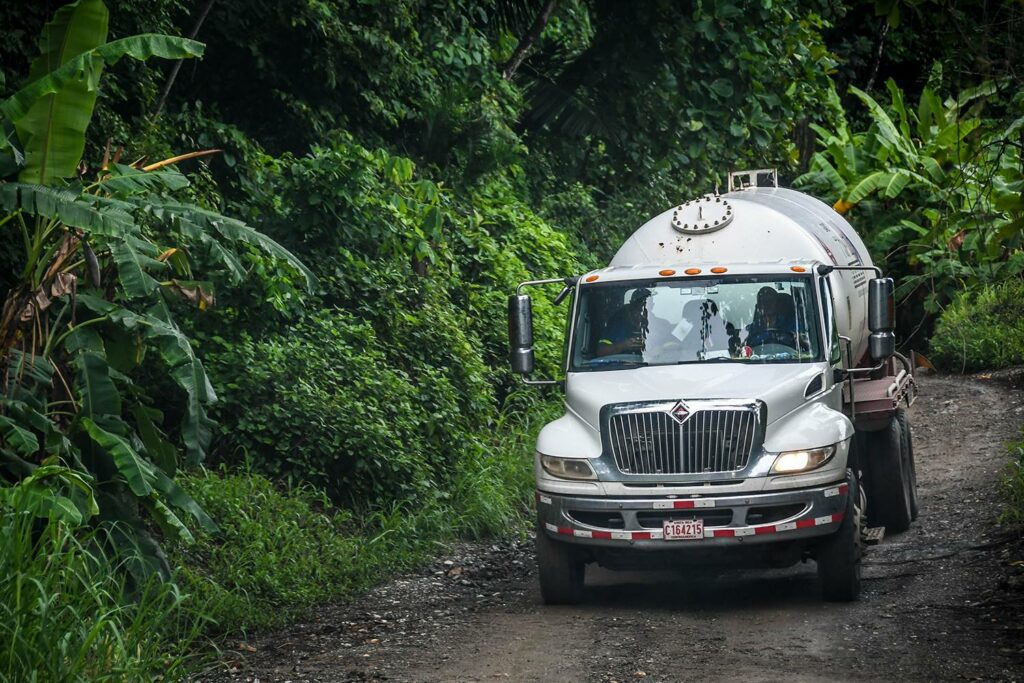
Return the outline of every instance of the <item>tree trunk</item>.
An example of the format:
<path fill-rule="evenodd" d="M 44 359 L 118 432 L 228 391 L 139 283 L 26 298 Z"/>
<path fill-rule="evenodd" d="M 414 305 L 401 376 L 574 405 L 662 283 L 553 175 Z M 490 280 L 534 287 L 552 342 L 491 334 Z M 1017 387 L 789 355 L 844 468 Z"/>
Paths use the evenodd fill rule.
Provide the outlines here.
<path fill-rule="evenodd" d="M 527 53 L 539 37 L 548 22 L 558 0 L 548 0 L 534 21 L 528 32 L 523 36 L 503 70 L 503 76 L 505 80 L 510 80 L 514 75 L 525 58 Z"/>

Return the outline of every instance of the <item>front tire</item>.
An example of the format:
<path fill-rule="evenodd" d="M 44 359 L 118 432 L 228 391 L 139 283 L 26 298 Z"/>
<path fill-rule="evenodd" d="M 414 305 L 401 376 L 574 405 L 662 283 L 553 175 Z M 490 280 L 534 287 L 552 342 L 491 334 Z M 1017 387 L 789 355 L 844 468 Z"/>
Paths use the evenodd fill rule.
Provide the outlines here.
<path fill-rule="evenodd" d="M 860 494 L 857 477 L 852 470 L 848 470 L 847 477 L 849 488 L 844 517 L 837 532 L 825 539 L 818 547 L 815 557 L 824 600 L 831 602 L 850 602 L 858 599 L 861 589 L 861 560 L 863 552 L 861 539 L 862 523 L 862 511 L 860 505 Z"/>
<path fill-rule="evenodd" d="M 542 526 L 538 526 L 535 543 L 541 596 L 546 605 L 566 605 L 577 604 L 582 600 L 584 587 L 585 565 L 571 546 L 550 538 Z"/>

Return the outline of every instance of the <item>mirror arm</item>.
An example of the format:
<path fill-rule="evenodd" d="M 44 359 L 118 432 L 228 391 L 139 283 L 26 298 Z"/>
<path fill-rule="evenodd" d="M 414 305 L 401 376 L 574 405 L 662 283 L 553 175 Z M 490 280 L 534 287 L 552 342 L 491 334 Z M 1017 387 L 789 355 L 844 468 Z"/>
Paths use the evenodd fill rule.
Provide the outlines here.
<path fill-rule="evenodd" d="M 865 270 L 873 270 L 879 278 L 883 277 L 882 270 L 876 266 L 844 266 L 820 264 L 817 268 L 817 273 L 822 276 L 826 276 L 836 270 L 842 271 Z"/>
<path fill-rule="evenodd" d="M 536 386 L 559 386 L 564 388 L 565 379 L 553 380 L 533 380 L 529 379 L 525 376 L 520 376 L 523 383 L 527 385 Z"/>
<path fill-rule="evenodd" d="M 531 280 L 519 283 L 516 289 L 516 295 L 522 294 L 522 289 L 528 286 L 556 283 L 562 283 L 568 285 L 570 280 L 576 281 L 574 278 L 553 278 L 549 279 Z"/>

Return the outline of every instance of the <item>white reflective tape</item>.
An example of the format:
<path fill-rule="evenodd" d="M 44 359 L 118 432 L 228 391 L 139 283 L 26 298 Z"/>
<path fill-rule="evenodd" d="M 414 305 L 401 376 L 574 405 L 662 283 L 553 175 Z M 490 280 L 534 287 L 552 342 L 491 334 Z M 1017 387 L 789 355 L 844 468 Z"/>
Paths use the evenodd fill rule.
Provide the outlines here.
<path fill-rule="evenodd" d="M 829 516 L 819 517 L 814 518 L 815 525 L 821 525 L 828 524 L 832 522 L 832 516 L 830 515 Z"/>
<path fill-rule="evenodd" d="M 650 533 L 651 539 L 659 539 L 663 538 L 663 531 L 656 530 L 652 530 Z"/>
<path fill-rule="evenodd" d="M 545 525 L 546 529 L 553 532 L 557 532 L 559 528 L 555 525 L 550 523 L 545 523 Z"/>
<path fill-rule="evenodd" d="M 632 540 L 632 536 L 631 532 L 625 531 L 612 531 L 611 534 L 613 540 Z"/>
<path fill-rule="evenodd" d="M 775 525 L 776 532 L 794 530 L 798 527 L 795 522 L 784 523 Z"/>
<path fill-rule="evenodd" d="M 539 498 L 539 502 L 543 504 L 548 504 L 549 506 L 552 502 L 552 499 L 548 496 L 540 495 Z"/>
<path fill-rule="evenodd" d="M 755 535 L 755 530 L 751 527 L 744 528 L 738 528 L 734 529 L 734 535 L 738 537 L 741 536 L 750 536 Z"/>
<path fill-rule="evenodd" d="M 840 492 L 839 488 L 837 486 L 836 488 L 832 488 L 824 490 L 824 497 L 831 497 L 838 496 Z"/>
<path fill-rule="evenodd" d="M 674 501 L 668 500 L 670 501 L 655 501 L 653 504 L 653 509 L 673 509 Z"/>
<path fill-rule="evenodd" d="M 698 499 L 693 501 L 694 507 L 699 508 L 711 508 L 715 507 L 715 501 L 706 499 Z"/>
<path fill-rule="evenodd" d="M 573 532 L 574 536 L 578 537 L 587 538 L 592 538 L 592 532 L 588 530 L 574 530 Z"/>
<path fill-rule="evenodd" d="M 710 528 L 705 528 L 703 534 L 704 532 L 704 538 L 713 538 L 714 536 L 715 530 Z"/>

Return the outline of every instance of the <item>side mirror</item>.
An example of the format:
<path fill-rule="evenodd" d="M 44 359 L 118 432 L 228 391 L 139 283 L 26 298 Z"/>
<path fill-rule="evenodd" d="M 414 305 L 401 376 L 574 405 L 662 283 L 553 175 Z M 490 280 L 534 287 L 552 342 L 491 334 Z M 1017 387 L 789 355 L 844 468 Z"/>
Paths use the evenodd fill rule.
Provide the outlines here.
<path fill-rule="evenodd" d="M 869 340 L 869 348 L 871 356 L 876 362 L 880 362 L 893 356 L 895 352 L 895 316 L 894 281 L 890 278 L 874 278 L 869 281 L 868 324 L 871 334 Z"/>
<path fill-rule="evenodd" d="M 510 351 L 510 362 L 512 371 L 518 374 L 525 375 L 532 372 L 535 364 L 533 346 L 532 303 L 529 295 L 514 295 L 508 298 L 508 328 Z"/>

